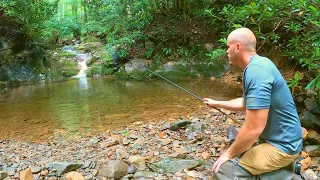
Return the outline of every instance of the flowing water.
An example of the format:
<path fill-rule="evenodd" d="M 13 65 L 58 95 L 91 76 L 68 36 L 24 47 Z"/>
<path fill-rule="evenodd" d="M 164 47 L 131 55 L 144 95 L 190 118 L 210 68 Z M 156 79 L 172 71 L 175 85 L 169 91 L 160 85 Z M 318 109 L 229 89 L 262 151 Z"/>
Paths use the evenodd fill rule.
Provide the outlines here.
<path fill-rule="evenodd" d="M 137 121 L 143 122 L 152 121 L 159 121 L 176 120 L 182 115 L 186 115 L 197 111 L 204 107 L 203 103 L 181 90 L 161 79 L 147 79 L 142 81 L 132 80 L 118 80 L 112 77 L 104 77 L 90 78 L 83 77 L 79 78 L 72 78 L 66 81 L 46 84 L 23 86 L 11 89 L 0 95 L 0 139 L 42 140 L 62 135 L 65 137 L 72 137 L 76 135 L 92 133 L 99 133 L 109 130 L 113 130 L 125 127 L 127 124 Z M 213 97 L 219 99 L 228 99 L 241 95 L 241 87 L 227 85 L 219 80 L 212 81 L 208 80 L 194 80 L 188 79 L 174 82 L 201 97 Z"/>

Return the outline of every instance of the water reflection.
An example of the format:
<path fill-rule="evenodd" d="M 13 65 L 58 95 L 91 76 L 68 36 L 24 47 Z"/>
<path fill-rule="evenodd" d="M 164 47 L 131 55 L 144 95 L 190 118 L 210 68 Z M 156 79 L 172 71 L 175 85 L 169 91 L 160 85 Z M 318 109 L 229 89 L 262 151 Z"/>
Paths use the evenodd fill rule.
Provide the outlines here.
<path fill-rule="evenodd" d="M 160 79 L 155 79 L 139 81 L 124 81 L 106 77 L 94 78 L 80 77 L 82 78 L 73 78 L 67 81 L 55 83 L 37 85 L 23 86 L 9 90 L 5 93 L 0 95 L 0 139 L 14 138 L 19 139 L 44 139 L 49 138 L 63 132 L 66 136 L 82 133 L 97 133 L 111 129 L 121 128 L 134 121 L 153 121 L 166 120 L 184 114 L 199 110 L 199 106 L 204 106 L 198 100 L 170 84 Z M 218 80 L 214 81 L 206 80 L 183 80 L 174 82 L 200 97 L 213 97 L 217 99 L 228 99 L 236 97 L 242 92 L 240 86 L 229 87 Z"/>

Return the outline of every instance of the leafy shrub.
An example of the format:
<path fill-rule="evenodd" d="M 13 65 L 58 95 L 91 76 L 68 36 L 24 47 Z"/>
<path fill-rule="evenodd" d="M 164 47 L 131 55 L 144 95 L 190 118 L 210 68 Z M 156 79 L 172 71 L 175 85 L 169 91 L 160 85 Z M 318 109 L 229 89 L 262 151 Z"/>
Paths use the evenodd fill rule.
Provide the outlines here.
<path fill-rule="evenodd" d="M 320 19 L 319 2 L 316 0 L 307 1 L 301 0 L 284 0 L 260 1 L 242 0 L 241 3 L 235 3 L 238 5 L 224 4 L 222 9 L 215 8 L 206 10 L 207 15 L 211 16 L 212 23 L 220 24 L 218 26 L 224 37 L 228 34 L 235 28 L 244 26 L 253 30 L 257 36 L 258 42 L 257 51 L 269 53 L 274 49 L 279 48 L 283 50 L 288 58 L 295 61 L 298 61 L 300 65 L 308 70 L 316 71 L 314 78 L 307 86 L 307 88 L 314 88 L 318 93 L 318 100 L 320 101 L 320 49 Z M 297 78 L 293 78 L 294 85 L 297 85 Z"/>

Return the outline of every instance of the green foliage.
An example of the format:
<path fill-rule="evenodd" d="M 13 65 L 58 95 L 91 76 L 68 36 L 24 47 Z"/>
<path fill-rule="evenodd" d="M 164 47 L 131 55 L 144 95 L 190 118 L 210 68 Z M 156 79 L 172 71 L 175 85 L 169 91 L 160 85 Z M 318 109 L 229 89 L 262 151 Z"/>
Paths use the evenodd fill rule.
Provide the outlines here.
<path fill-rule="evenodd" d="M 298 73 L 295 73 L 293 78 L 288 78 L 288 83 L 289 83 L 288 85 L 290 89 L 291 87 L 291 91 L 293 95 L 294 93 L 294 91 L 296 87 L 298 87 L 299 84 L 301 79 L 302 79 Z"/>
<path fill-rule="evenodd" d="M 223 49 L 219 48 L 215 50 L 210 53 L 206 54 L 209 58 L 212 61 L 221 63 L 225 64 L 226 62 L 226 51 Z"/>
<path fill-rule="evenodd" d="M 90 77 L 96 75 L 101 75 L 102 73 L 102 66 L 100 65 L 95 65 L 91 66 L 91 67 L 86 73 L 86 75 Z"/>
<path fill-rule="evenodd" d="M 13 19 L 16 22 L 21 25 L 20 31 L 27 36 L 28 39 L 39 38 L 39 34 L 41 34 L 44 27 L 44 22 L 49 19 L 54 15 L 56 11 L 55 7 L 57 6 L 56 1 L 51 2 L 45 1 L 22 0 L 2 0 L 0 3 L 0 9 L 3 9 L 6 15 Z"/>
<path fill-rule="evenodd" d="M 319 1 L 315 0 L 308 1 L 302 0 L 282 0 L 262 1 L 242 0 L 241 3 L 236 3 L 238 5 L 224 4 L 222 9 L 215 8 L 206 10 L 205 13 L 211 17 L 211 23 L 220 25 L 218 27 L 224 37 L 237 27 L 248 27 L 254 31 L 258 38 L 259 43 L 256 50 L 268 53 L 272 51 L 275 48 L 281 48 L 291 60 L 298 61 L 300 65 L 308 70 L 313 70 L 318 72 L 315 81 L 312 80 L 307 87 L 316 87 L 318 80 L 320 68 L 320 32 L 320 20 Z M 294 88 L 301 79 L 296 75 L 289 80 L 290 84 L 290 87 Z M 320 93 L 320 88 L 316 88 L 319 95 Z M 320 100 L 320 96 L 318 96 L 319 102 Z"/>

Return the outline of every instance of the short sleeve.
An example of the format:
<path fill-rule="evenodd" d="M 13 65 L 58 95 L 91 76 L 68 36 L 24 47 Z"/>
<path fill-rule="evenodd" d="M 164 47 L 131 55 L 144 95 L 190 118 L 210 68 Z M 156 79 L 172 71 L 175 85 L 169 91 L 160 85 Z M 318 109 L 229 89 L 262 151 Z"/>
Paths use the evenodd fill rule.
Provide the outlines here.
<path fill-rule="evenodd" d="M 259 65 L 252 65 L 245 70 L 244 75 L 244 97 L 247 110 L 248 109 L 265 109 L 270 108 L 272 86 L 274 79 L 271 73 L 261 66 Z"/>

